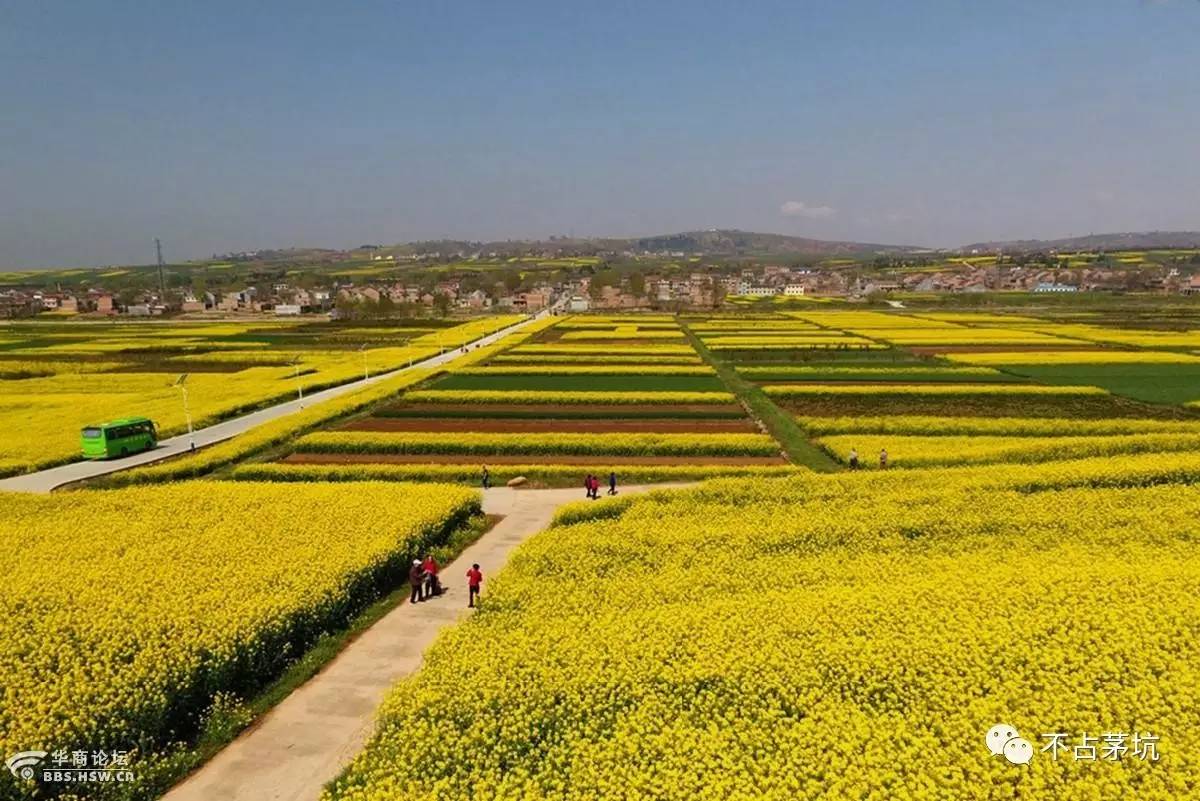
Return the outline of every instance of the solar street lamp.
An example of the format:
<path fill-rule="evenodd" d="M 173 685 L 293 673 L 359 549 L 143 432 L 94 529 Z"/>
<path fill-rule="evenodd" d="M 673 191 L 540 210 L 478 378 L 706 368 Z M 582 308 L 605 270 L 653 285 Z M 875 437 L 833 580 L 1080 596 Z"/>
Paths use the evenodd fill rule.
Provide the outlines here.
<path fill-rule="evenodd" d="M 181 390 L 183 404 L 187 425 L 190 450 L 195 450 L 195 444 L 192 420 L 190 413 L 186 384 L 189 374 L 181 374 L 173 385 Z"/>
<path fill-rule="evenodd" d="M 304 404 L 303 387 L 300 378 L 300 372 L 299 368 L 300 364 L 300 360 L 298 358 L 291 363 L 294 369 L 294 375 L 296 382 L 298 397 L 300 404 L 300 409 L 304 409 Z"/>

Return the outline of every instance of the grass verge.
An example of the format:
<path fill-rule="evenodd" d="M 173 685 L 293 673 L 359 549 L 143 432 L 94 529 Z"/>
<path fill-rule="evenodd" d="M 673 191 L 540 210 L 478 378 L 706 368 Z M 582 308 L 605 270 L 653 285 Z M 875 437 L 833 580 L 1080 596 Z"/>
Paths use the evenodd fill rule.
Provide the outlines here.
<path fill-rule="evenodd" d="M 727 389 L 743 402 L 779 443 L 792 462 L 820 472 L 832 472 L 840 469 L 839 465 L 825 452 L 809 441 L 803 430 L 789 413 L 780 408 L 756 385 L 741 377 L 733 365 L 716 357 L 685 324 L 684 330 L 695 349 L 707 363 L 714 367 Z"/>

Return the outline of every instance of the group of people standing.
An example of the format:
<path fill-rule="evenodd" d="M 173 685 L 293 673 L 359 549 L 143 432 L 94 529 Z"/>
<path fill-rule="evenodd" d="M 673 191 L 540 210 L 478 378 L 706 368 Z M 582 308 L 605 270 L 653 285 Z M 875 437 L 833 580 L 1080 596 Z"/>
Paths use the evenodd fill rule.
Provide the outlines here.
<path fill-rule="evenodd" d="M 586 492 L 586 496 L 591 499 L 598 499 L 598 495 L 600 483 L 599 479 L 593 474 L 588 473 L 585 479 L 584 484 Z M 611 496 L 617 494 L 617 480 L 615 471 L 611 471 L 608 478 L 609 489 L 607 494 Z"/>
<path fill-rule="evenodd" d="M 584 478 L 584 485 L 587 497 L 591 499 L 599 499 L 600 480 L 596 475 L 589 473 Z M 492 487 L 490 472 L 486 465 L 481 467 L 481 487 L 486 490 Z M 617 479 L 615 471 L 610 471 L 608 478 L 608 495 L 617 495 Z"/>
<path fill-rule="evenodd" d="M 440 567 L 433 555 L 429 553 L 424 560 L 414 559 L 411 566 L 409 575 L 411 588 L 410 603 L 414 604 L 441 595 L 445 590 L 439 578 Z M 466 573 L 466 577 L 469 591 L 468 606 L 473 608 L 480 592 L 483 576 L 479 564 L 475 563 Z"/>
<path fill-rule="evenodd" d="M 856 470 L 860 468 L 859 456 L 856 449 L 851 448 L 848 457 L 848 465 L 851 470 Z M 887 469 L 889 456 L 886 449 L 881 449 L 879 457 L 879 465 L 880 469 Z"/>

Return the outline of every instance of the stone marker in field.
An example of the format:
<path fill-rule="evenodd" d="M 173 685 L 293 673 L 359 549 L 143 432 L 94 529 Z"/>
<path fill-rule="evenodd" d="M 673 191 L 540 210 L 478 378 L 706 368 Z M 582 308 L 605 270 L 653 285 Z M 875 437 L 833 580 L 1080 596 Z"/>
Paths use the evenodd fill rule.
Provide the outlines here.
<path fill-rule="evenodd" d="M 506 482 L 507 487 L 517 487 L 527 483 L 527 478 L 523 476 L 519 476 L 513 478 Z"/>

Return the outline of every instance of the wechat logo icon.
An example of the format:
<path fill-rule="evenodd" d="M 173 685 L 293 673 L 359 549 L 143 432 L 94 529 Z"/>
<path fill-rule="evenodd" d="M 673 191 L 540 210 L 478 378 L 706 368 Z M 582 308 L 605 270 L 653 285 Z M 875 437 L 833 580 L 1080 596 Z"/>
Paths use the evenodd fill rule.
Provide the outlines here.
<path fill-rule="evenodd" d="M 1020 737 L 1015 728 L 1010 725 L 1001 723 L 995 725 L 987 732 L 986 741 L 989 752 L 994 756 L 1004 756 L 1012 765 L 1027 765 L 1032 760 L 1034 752 L 1032 745 L 1026 740 Z"/>

